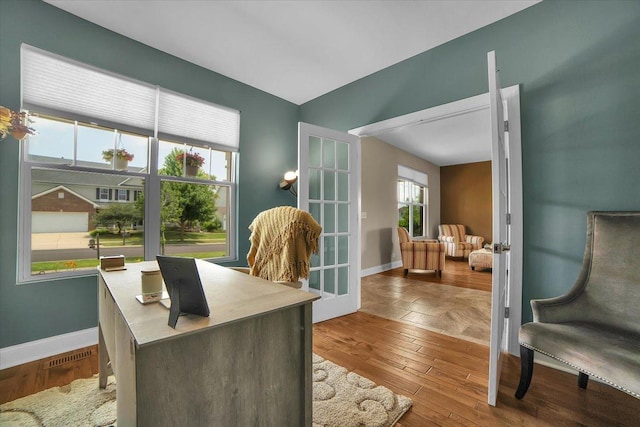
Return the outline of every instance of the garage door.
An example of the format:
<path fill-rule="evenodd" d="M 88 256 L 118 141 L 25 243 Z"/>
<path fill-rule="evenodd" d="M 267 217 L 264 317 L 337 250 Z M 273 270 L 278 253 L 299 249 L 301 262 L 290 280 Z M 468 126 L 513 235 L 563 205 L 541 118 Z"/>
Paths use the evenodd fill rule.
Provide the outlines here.
<path fill-rule="evenodd" d="M 32 233 L 65 232 L 84 232 L 88 231 L 88 213 L 84 212 L 32 212 Z"/>

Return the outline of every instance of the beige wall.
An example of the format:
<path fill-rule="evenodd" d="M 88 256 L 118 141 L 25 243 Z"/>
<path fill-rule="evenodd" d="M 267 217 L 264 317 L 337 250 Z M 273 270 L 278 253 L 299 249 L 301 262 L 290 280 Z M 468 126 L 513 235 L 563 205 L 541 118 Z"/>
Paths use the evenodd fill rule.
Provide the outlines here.
<path fill-rule="evenodd" d="M 441 167 L 440 172 L 441 213 L 440 217 L 443 224 L 465 224 L 467 234 L 483 236 L 487 243 L 492 241 L 492 182 L 491 161 Z"/>
<path fill-rule="evenodd" d="M 361 212 L 366 214 L 366 218 L 362 219 L 361 238 L 362 270 L 378 267 L 388 268 L 391 263 L 401 260 L 397 235 L 397 169 L 400 164 L 428 174 L 429 195 L 428 222 L 427 232 L 430 237 L 437 237 L 437 227 L 440 222 L 440 168 L 430 163 L 372 137 L 365 137 L 361 141 Z"/>

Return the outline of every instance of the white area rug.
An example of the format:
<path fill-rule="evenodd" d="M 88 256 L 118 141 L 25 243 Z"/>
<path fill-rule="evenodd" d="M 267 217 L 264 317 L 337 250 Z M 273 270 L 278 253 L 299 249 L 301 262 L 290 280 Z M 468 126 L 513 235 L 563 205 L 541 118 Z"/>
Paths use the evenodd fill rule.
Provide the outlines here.
<path fill-rule="evenodd" d="M 394 393 L 385 387 L 379 386 L 367 379 L 314 354 L 313 359 L 313 427 L 391 427 L 412 406 L 412 401 L 408 398 Z M 104 427 L 116 424 L 116 410 L 115 379 L 110 377 L 106 390 L 100 390 L 96 378 L 79 379 L 66 386 L 53 388 L 4 404 L 0 406 L 0 425 L 16 427 L 77 427 Z"/>

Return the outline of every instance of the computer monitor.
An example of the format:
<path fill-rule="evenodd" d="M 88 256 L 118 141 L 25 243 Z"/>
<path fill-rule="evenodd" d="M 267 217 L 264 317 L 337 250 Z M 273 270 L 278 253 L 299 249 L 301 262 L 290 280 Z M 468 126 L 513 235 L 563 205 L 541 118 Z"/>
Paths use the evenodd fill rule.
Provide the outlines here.
<path fill-rule="evenodd" d="M 175 329 L 179 315 L 184 314 L 193 314 L 208 317 L 210 313 L 198 271 L 195 259 L 191 258 L 157 255 L 157 261 L 171 301 L 169 320 L 168 325 Z"/>

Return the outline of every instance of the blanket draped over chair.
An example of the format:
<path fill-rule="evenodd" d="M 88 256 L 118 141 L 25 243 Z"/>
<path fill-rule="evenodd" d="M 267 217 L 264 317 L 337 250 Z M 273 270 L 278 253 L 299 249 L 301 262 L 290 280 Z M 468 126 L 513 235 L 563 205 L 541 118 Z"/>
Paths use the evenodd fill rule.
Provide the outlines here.
<path fill-rule="evenodd" d="M 322 228 L 308 212 L 288 206 L 274 208 L 261 212 L 249 226 L 251 233 L 250 239 L 251 245 L 247 258 L 250 268 L 251 275 L 273 281 L 296 282 L 300 278 L 307 278 L 309 274 L 309 261 L 311 254 L 318 252 L 318 241 Z"/>

